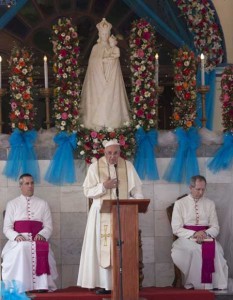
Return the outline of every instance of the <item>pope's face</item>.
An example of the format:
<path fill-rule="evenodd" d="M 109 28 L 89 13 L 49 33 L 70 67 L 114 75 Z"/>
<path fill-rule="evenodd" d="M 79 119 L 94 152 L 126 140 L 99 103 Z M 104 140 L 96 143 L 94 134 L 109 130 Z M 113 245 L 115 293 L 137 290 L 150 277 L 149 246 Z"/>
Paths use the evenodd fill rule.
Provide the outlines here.
<path fill-rule="evenodd" d="M 117 164 L 119 156 L 120 156 L 120 147 L 117 145 L 111 145 L 113 146 L 109 146 L 105 148 L 105 155 L 106 159 L 109 164 Z"/>
<path fill-rule="evenodd" d="M 34 193 L 34 182 L 32 177 L 23 177 L 23 181 L 21 185 L 20 186 L 22 194 L 23 195 L 26 197 L 31 197 Z"/>
<path fill-rule="evenodd" d="M 199 198 L 203 197 L 206 187 L 206 185 L 205 181 L 196 180 L 195 187 L 190 186 L 191 195 L 192 195 L 194 199 L 201 199 Z"/>

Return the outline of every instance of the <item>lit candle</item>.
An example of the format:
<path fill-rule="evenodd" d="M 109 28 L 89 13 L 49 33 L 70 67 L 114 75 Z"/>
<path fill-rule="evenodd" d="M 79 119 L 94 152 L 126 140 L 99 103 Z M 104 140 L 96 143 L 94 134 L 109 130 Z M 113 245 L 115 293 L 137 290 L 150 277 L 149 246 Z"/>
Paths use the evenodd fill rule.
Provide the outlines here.
<path fill-rule="evenodd" d="M 204 86 L 205 86 L 205 57 L 203 53 L 201 55 L 201 85 Z"/>
<path fill-rule="evenodd" d="M 44 76 L 45 84 L 45 88 L 48 88 L 48 71 L 47 58 L 48 57 L 44 56 Z"/>
<path fill-rule="evenodd" d="M 2 58 L 0 55 L 0 90 L 2 87 L 2 71 L 1 66 Z"/>
<path fill-rule="evenodd" d="M 159 80 L 159 57 L 158 53 L 156 53 L 155 58 L 155 85 L 158 86 Z"/>

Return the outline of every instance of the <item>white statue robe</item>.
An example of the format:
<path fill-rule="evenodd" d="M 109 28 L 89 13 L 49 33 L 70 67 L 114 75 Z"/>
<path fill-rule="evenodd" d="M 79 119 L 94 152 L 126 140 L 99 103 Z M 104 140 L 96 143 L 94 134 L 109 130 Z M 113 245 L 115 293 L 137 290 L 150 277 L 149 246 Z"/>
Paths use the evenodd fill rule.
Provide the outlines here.
<path fill-rule="evenodd" d="M 184 284 L 185 288 L 206 289 L 211 289 L 215 288 L 222 289 L 226 289 L 228 280 L 228 267 L 223 256 L 223 250 L 220 244 L 216 240 L 215 245 L 215 257 L 214 261 L 215 271 L 212 275 L 212 284 L 205 284 L 201 283 L 202 255 L 202 246 L 194 241 L 190 240 L 195 231 L 183 228 L 184 225 L 196 225 L 196 219 L 195 202 L 191 195 L 189 195 L 176 201 L 174 207 L 172 218 L 172 229 L 174 234 L 179 237 L 173 244 L 172 249 L 172 258 L 175 265 L 183 272 L 185 281 Z M 209 236 L 216 238 L 219 232 L 219 226 L 214 202 L 204 197 L 197 202 L 197 211 L 199 215 L 199 225 L 202 226 L 210 226 L 206 231 Z"/>
<path fill-rule="evenodd" d="M 101 201 L 100 197 L 104 195 L 106 192 L 102 182 L 100 182 L 98 174 L 98 163 L 96 162 L 89 166 L 88 172 L 83 185 L 85 197 L 93 198 L 93 203 L 90 209 L 87 222 L 84 238 L 81 255 L 78 278 L 77 285 L 86 288 L 93 288 L 97 287 L 104 288 L 107 290 L 111 290 L 112 286 L 111 267 L 107 268 L 102 268 L 100 265 L 100 211 Z M 133 198 L 142 199 L 143 197 L 141 186 L 141 182 L 131 162 L 126 161 L 128 181 L 128 198 Z M 116 178 L 116 174 L 114 165 L 107 165 L 106 159 L 106 168 L 109 167 L 110 176 L 112 179 Z M 116 199 L 115 188 L 112 191 L 112 199 Z"/>
<path fill-rule="evenodd" d="M 20 292 L 40 289 L 55 290 L 56 288 L 54 281 L 57 277 L 57 273 L 56 264 L 52 250 L 49 248 L 49 257 L 48 257 L 51 275 L 44 274 L 37 277 L 35 273 L 35 266 L 36 257 L 32 250 L 35 246 L 35 242 L 31 241 L 31 235 L 27 233 L 21 233 L 28 241 L 17 242 L 15 239 L 19 233 L 15 231 L 14 228 L 14 221 L 29 220 L 39 221 L 43 223 L 43 229 L 39 232 L 47 241 L 52 233 L 52 222 L 50 210 L 47 202 L 34 196 L 30 197 L 28 201 L 25 196 L 22 195 L 8 202 L 5 215 L 3 231 L 8 240 L 2 251 L 2 280 L 16 280 L 20 285 Z"/>
<path fill-rule="evenodd" d="M 112 59 L 107 63 L 103 61 L 105 48 L 101 43 L 94 45 L 90 56 L 87 70 L 82 89 L 81 98 L 81 106 L 83 122 L 86 128 L 98 130 L 102 129 L 103 127 L 118 128 L 122 126 L 125 122 L 129 121 L 129 107 L 127 95 L 121 70 L 119 58 Z"/>

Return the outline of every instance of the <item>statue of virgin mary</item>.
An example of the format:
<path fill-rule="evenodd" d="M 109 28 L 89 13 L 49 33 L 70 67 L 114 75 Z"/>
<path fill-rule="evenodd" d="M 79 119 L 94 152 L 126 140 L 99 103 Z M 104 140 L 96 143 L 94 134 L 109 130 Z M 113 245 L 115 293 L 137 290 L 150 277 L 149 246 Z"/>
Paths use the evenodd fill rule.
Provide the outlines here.
<path fill-rule="evenodd" d="M 82 89 L 81 98 L 82 119 L 85 127 L 90 129 L 97 130 L 97 131 L 106 127 L 115 128 L 121 127 L 125 122 L 129 121 L 129 105 L 119 60 L 119 55 L 112 55 L 113 51 L 113 47 L 120 49 L 114 45 L 110 45 L 109 41 L 112 25 L 103 18 L 102 21 L 96 25 L 98 32 L 99 38 L 96 44 L 93 46 L 88 65 Z"/>

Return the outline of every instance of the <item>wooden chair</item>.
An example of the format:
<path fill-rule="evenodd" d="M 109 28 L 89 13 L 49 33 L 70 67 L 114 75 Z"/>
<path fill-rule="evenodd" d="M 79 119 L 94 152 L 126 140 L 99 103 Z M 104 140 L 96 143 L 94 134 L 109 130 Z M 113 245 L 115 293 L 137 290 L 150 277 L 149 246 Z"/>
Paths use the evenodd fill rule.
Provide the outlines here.
<path fill-rule="evenodd" d="M 182 282 L 182 273 L 178 267 L 174 264 L 174 272 L 175 276 L 173 281 L 172 286 L 176 288 L 180 288 L 183 287 Z M 174 203 L 172 203 L 166 210 L 167 214 L 170 223 L 171 225 L 172 216 L 174 205 Z M 188 195 L 186 194 L 183 195 L 177 198 L 177 200 L 178 200 Z M 177 236 L 173 235 L 173 240 L 174 242 L 177 238 Z"/>

